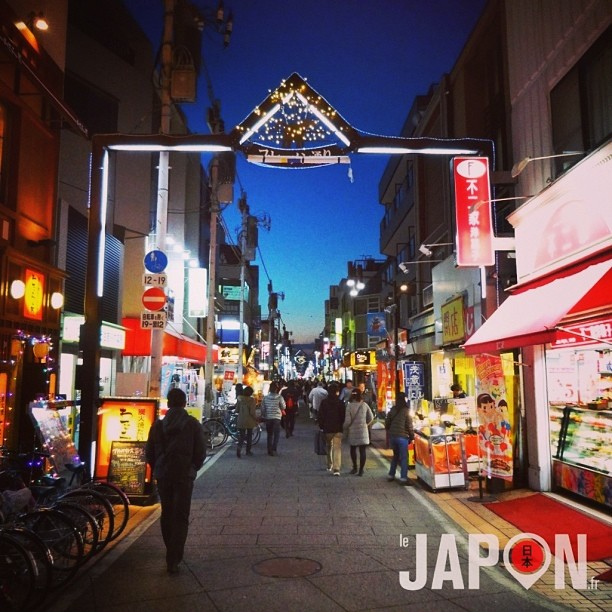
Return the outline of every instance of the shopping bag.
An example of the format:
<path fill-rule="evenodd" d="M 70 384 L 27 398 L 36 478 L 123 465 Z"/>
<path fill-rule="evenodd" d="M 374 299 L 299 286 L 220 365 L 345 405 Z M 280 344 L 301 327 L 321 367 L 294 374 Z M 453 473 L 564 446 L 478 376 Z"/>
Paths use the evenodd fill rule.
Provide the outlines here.
<path fill-rule="evenodd" d="M 314 441 L 315 453 L 318 455 L 327 455 L 326 446 L 326 438 L 325 433 L 321 430 L 316 430 L 315 435 Z"/>

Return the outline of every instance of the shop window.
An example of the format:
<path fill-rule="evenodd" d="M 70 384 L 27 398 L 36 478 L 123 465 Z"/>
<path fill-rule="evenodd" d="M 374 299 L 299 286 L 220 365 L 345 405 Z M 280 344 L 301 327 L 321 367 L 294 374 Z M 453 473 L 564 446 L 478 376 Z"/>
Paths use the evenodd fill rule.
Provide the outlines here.
<path fill-rule="evenodd" d="M 554 152 L 559 153 L 566 151 L 590 151 L 604 142 L 612 131 L 612 83 L 609 76 L 612 72 L 612 27 L 610 27 L 587 52 L 581 59 L 553 89 L 550 94 Z M 557 176 L 562 173 L 580 158 L 561 158 L 557 161 L 556 172 Z"/>

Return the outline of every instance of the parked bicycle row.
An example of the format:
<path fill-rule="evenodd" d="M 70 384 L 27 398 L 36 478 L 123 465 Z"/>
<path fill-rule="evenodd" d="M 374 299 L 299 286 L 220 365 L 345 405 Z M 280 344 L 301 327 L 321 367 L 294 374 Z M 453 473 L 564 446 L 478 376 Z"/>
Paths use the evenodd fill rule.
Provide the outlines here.
<path fill-rule="evenodd" d="M 203 427 L 206 435 L 208 448 L 212 450 L 221 447 L 231 439 L 235 442 L 239 442 L 239 430 L 237 426 L 237 414 L 233 405 L 224 405 L 213 410 L 212 417 L 203 419 Z M 253 429 L 252 438 L 252 444 L 257 444 L 261 436 L 262 430 L 261 424 L 259 424 Z"/>
<path fill-rule="evenodd" d="M 123 491 L 112 483 L 96 481 L 73 485 L 61 479 L 50 484 L 33 483 L 26 485 L 18 469 L 5 469 L 0 472 L 0 610 L 8 612 L 33 612 L 41 609 L 48 596 L 62 587 L 75 576 L 81 567 L 124 531 L 129 519 L 129 499 Z M 72 469 L 78 477 L 86 471 L 82 464 Z"/>

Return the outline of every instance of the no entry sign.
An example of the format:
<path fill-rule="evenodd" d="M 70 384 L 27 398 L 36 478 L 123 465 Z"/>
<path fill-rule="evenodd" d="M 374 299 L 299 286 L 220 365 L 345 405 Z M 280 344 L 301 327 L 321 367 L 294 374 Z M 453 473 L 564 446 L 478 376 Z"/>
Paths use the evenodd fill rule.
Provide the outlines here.
<path fill-rule="evenodd" d="M 145 308 L 152 311 L 158 311 L 163 309 L 166 303 L 166 295 L 164 289 L 160 287 L 151 287 L 144 291 L 142 298 L 142 302 Z"/>

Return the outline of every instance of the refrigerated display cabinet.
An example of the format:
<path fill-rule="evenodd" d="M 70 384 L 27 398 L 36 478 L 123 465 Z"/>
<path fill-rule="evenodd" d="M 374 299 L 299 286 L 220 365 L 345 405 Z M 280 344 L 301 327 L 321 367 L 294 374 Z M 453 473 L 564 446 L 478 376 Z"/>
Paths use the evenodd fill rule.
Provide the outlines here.
<path fill-rule="evenodd" d="M 553 482 L 556 487 L 567 490 L 612 508 L 612 410 L 596 410 L 570 405 L 564 407 L 556 452 L 553 457 Z"/>
<path fill-rule="evenodd" d="M 435 491 L 442 488 L 467 487 L 469 486 L 464 437 L 463 433 L 440 434 L 432 432 L 431 428 L 425 427 L 421 430 L 415 431 L 415 469 L 417 476 Z"/>

